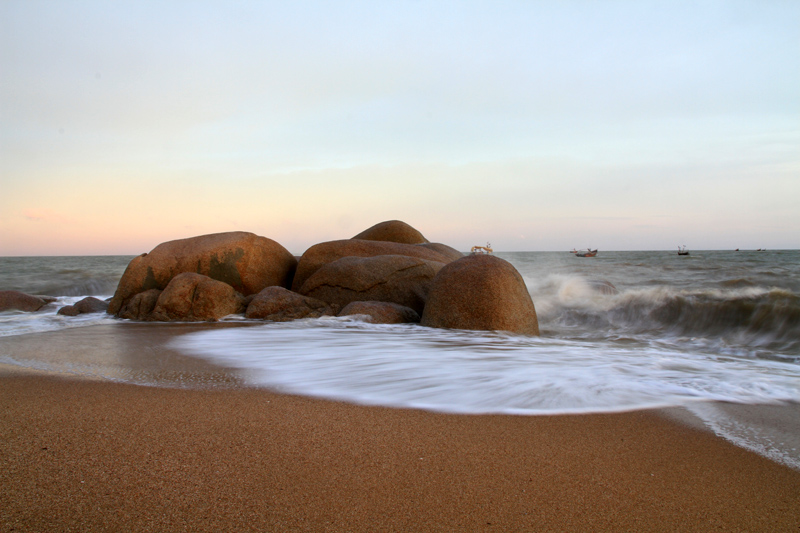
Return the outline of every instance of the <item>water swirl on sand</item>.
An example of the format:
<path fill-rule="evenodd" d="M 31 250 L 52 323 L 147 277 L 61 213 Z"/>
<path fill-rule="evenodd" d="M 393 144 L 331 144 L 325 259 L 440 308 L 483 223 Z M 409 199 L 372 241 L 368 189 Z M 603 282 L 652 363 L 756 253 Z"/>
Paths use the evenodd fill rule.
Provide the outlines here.
<path fill-rule="evenodd" d="M 431 409 L 448 412 L 537 414 L 603 412 L 684 404 L 702 400 L 714 400 L 745 403 L 800 402 L 800 366 L 784 362 L 703 352 L 690 342 L 681 349 L 676 346 L 644 345 L 641 341 L 625 338 L 600 344 L 585 341 L 517 336 L 502 333 L 430 329 L 414 325 L 392 326 L 368 324 L 350 319 L 319 319 L 230 330 L 212 330 L 181 336 L 172 342 L 172 347 L 189 355 L 207 358 L 217 364 L 241 369 L 246 382 L 294 393 L 340 399 L 358 403 Z"/>

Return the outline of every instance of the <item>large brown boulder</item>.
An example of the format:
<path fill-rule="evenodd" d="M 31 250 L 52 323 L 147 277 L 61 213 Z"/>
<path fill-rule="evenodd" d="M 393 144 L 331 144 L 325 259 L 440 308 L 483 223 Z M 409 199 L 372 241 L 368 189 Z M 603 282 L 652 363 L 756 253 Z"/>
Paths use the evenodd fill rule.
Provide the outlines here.
<path fill-rule="evenodd" d="M 509 262 L 491 255 L 473 254 L 449 263 L 440 270 L 433 282 L 421 320 L 421 325 L 430 327 L 477 330 L 499 330 L 530 335 L 539 335 L 538 322 L 533 302 L 522 277 Z"/>
<path fill-rule="evenodd" d="M 353 237 L 353 239 L 357 239 L 377 241 L 385 241 L 409 244 L 420 244 L 429 242 L 419 231 L 406 223 L 398 220 L 392 220 L 379 223 L 373 226 Z"/>
<path fill-rule="evenodd" d="M 345 257 L 371 257 L 385 255 L 395 255 L 406 256 L 435 262 L 446 263 L 452 261 L 452 257 L 440 251 L 429 248 L 425 245 L 419 245 L 380 241 L 374 241 L 359 239 L 351 239 L 325 242 L 314 245 L 305 252 L 299 261 L 292 286 L 293 291 L 298 292 L 309 277 L 315 273 L 322 266 Z"/>
<path fill-rule="evenodd" d="M 131 261 L 121 279 L 107 312 L 117 314 L 127 301 L 136 294 L 152 289 L 164 290 L 175 275 L 187 272 L 202 274 L 216 280 L 224 282 L 243 295 L 256 294 L 265 287 L 277 285 L 286 287 L 290 285 L 298 261 L 283 246 L 270 239 L 246 232 L 228 232 L 201 236 L 162 243 L 148 253 L 135 258 Z"/>
<path fill-rule="evenodd" d="M 87 297 L 72 305 L 70 305 L 60 308 L 57 314 L 68 316 L 76 316 L 80 314 L 106 312 L 109 304 L 102 300 L 92 297 Z"/>
<path fill-rule="evenodd" d="M 264 289 L 255 296 L 248 306 L 245 315 L 248 319 L 265 319 L 275 321 L 287 321 L 304 318 L 317 318 L 327 315 L 336 315 L 340 307 L 290 291 L 282 287 L 274 286 Z"/>
<path fill-rule="evenodd" d="M 0 311 L 13 310 L 17 310 L 27 312 L 32 312 L 37 311 L 42 307 L 55 300 L 55 298 L 30 295 L 19 291 L 10 290 L 0 291 Z"/>
<path fill-rule="evenodd" d="M 366 301 L 356 301 L 348 304 L 343 308 L 339 314 L 340 317 L 357 315 L 366 316 L 369 323 L 380 324 L 418 323 L 421 320 L 419 314 L 411 308 L 390 302 Z"/>
<path fill-rule="evenodd" d="M 155 307 L 148 319 L 163 321 L 215 321 L 225 316 L 243 311 L 244 303 L 244 297 L 226 283 L 195 273 L 183 273 L 174 277 L 159 296 Z"/>
<path fill-rule="evenodd" d="M 382 255 L 371 257 L 345 257 L 324 265 L 305 281 L 298 292 L 309 297 L 344 306 L 354 301 L 380 301 L 396 303 L 410 308 L 418 313 L 422 312 L 432 280 L 445 263 L 401 255 Z"/>

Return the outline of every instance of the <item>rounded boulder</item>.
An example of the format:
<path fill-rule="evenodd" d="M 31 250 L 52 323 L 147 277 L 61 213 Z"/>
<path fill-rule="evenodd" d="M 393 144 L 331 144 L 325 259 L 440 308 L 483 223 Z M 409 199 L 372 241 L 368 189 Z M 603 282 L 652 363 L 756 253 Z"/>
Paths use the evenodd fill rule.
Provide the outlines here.
<path fill-rule="evenodd" d="M 353 237 L 355 239 L 393 242 L 407 244 L 420 244 L 429 242 L 419 231 L 406 223 L 398 220 L 383 221 L 373 226 Z"/>
<path fill-rule="evenodd" d="M 86 297 L 73 305 L 63 306 L 56 314 L 68 316 L 76 316 L 80 314 L 106 312 L 108 308 L 108 303 L 93 297 Z"/>
<path fill-rule="evenodd" d="M 163 291 L 156 289 L 151 289 L 137 294 L 127 300 L 123 306 L 119 311 L 117 315 L 119 318 L 135 320 L 150 320 L 150 316 L 156 305 L 159 297 Z"/>
<path fill-rule="evenodd" d="M 215 321 L 225 316 L 243 311 L 244 297 L 227 284 L 200 274 L 192 273 L 183 273 L 174 277 L 159 296 L 156 305 L 149 318 L 153 320 L 166 321 Z"/>
<path fill-rule="evenodd" d="M 453 261 L 451 257 L 440 251 L 420 245 L 358 239 L 349 239 L 347 240 L 329 241 L 314 245 L 305 252 L 298 263 L 292 286 L 292 290 L 299 292 L 304 283 L 318 270 L 325 265 L 346 257 L 370 257 L 386 255 L 404 256 L 442 263 Z"/>
<path fill-rule="evenodd" d="M 55 298 L 30 295 L 19 291 L 11 290 L 0 291 L 0 311 L 13 310 L 28 312 L 33 312 L 38 310 L 49 303 L 55 301 Z"/>
<path fill-rule="evenodd" d="M 420 324 L 429 327 L 474 330 L 498 330 L 529 335 L 539 335 L 538 321 L 533 301 L 520 274 L 509 262 L 492 255 L 472 254 L 445 265 L 433 280 Z"/>

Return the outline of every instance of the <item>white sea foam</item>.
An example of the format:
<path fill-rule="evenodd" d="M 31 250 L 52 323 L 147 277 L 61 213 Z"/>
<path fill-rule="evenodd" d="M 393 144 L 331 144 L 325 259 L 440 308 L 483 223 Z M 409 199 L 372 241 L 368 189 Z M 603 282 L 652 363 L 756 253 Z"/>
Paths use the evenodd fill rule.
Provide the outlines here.
<path fill-rule="evenodd" d="M 710 430 L 737 445 L 795 469 L 800 470 L 800 421 L 787 420 L 785 415 L 770 421 L 768 407 L 764 406 L 751 407 L 756 411 L 752 415 L 744 408 L 740 406 L 735 413 L 730 413 L 723 404 L 703 402 L 691 405 L 689 409 L 694 415 L 701 419 Z"/>
<path fill-rule="evenodd" d="M 68 316 L 58 315 L 58 310 L 65 306 L 75 304 L 86 296 L 73 296 L 71 297 L 59 297 L 53 302 L 34 312 L 8 311 L 0 312 L 0 337 L 14 335 L 52 331 L 69 328 L 89 326 L 113 322 L 115 319 L 105 313 L 88 313 L 75 316 Z M 98 299 L 105 299 L 105 296 L 99 296 Z"/>
<path fill-rule="evenodd" d="M 202 357 L 222 365 L 241 369 L 244 379 L 251 384 L 275 388 L 286 392 L 340 399 L 357 403 L 420 408 L 449 412 L 542 414 L 604 412 L 676 405 L 708 400 L 756 404 L 793 401 L 800 402 L 800 365 L 699 351 L 693 342 L 660 346 L 627 339 L 599 343 L 549 338 L 525 337 L 499 333 L 438 330 L 413 325 L 378 326 L 347 319 L 319 319 L 230 330 L 213 330 L 184 335 L 173 341 L 173 347 L 189 355 Z"/>

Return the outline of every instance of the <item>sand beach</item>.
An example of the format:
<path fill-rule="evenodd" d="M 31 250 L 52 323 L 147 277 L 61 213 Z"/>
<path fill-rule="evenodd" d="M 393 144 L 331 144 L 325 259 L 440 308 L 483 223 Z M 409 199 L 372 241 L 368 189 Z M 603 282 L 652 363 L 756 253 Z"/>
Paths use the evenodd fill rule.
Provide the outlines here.
<path fill-rule="evenodd" d="M 800 473 L 657 411 L 568 416 L 449 415 L 416 410 L 361 406 L 242 387 L 201 390 L 152 387 L 54 376 L 4 367 L 0 383 L 0 529 L 13 531 L 796 531 L 800 520 Z"/>

